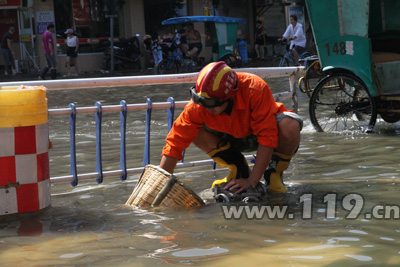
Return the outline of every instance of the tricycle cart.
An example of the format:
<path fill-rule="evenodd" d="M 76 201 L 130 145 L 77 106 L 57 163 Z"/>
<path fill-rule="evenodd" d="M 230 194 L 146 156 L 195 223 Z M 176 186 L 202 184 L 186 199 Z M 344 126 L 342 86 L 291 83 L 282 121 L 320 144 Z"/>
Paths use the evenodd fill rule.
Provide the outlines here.
<path fill-rule="evenodd" d="M 360 1 L 344 0 L 333 1 L 305 0 L 316 44 L 323 77 L 316 85 L 310 98 L 309 113 L 312 124 L 317 131 L 335 131 L 354 130 L 371 131 L 376 122 L 378 113 L 384 121 L 392 123 L 400 121 L 400 17 L 397 13 L 400 9 L 400 1 L 394 0 L 364 0 Z"/>
<path fill-rule="evenodd" d="M 162 21 L 162 25 L 170 25 L 190 23 L 199 22 L 204 22 L 208 31 L 211 36 L 213 59 L 213 61 L 224 61 L 232 67 L 240 67 L 241 63 L 240 56 L 235 55 L 236 42 L 237 36 L 238 24 L 244 24 L 245 20 L 237 18 L 226 17 L 216 16 L 188 16 L 186 17 L 180 17 L 172 18 Z"/>

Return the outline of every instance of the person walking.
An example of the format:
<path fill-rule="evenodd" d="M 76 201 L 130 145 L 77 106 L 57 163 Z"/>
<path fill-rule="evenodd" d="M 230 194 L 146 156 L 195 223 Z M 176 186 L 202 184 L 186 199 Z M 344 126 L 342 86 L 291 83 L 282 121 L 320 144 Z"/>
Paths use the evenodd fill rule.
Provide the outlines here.
<path fill-rule="evenodd" d="M 77 56 L 78 58 L 79 45 L 79 41 L 77 37 L 72 33 L 74 33 L 73 29 L 70 28 L 64 33 L 68 35 L 67 36 L 66 42 L 67 46 L 67 51 L 66 62 L 67 70 L 68 72 L 67 77 L 78 76 L 79 74 Z M 71 74 L 71 62 L 72 62 L 75 68 L 75 74 Z"/>
<path fill-rule="evenodd" d="M 257 59 L 265 59 L 265 49 L 267 44 L 266 39 L 267 39 L 267 35 L 265 29 L 262 25 L 261 19 L 256 21 L 255 38 L 255 49 L 257 57 Z"/>
<path fill-rule="evenodd" d="M 7 32 L 2 36 L 1 45 L 1 52 L 4 58 L 5 70 L 4 74 L 7 76 L 9 75 L 13 75 L 17 73 L 15 65 L 14 55 L 14 51 L 12 47 L 12 42 L 13 34 L 15 33 L 15 29 L 12 25 Z"/>
<path fill-rule="evenodd" d="M 55 29 L 55 28 L 54 24 L 49 24 L 47 27 L 47 31 L 43 34 L 42 39 L 43 43 L 44 53 L 47 63 L 47 67 L 46 65 L 41 71 L 39 75 L 39 79 L 44 80 L 46 75 L 49 69 L 51 72 L 51 77 L 52 79 L 56 79 L 56 64 L 55 47 L 53 38 L 52 34 Z"/>
<path fill-rule="evenodd" d="M 291 159 L 295 154 L 300 144 L 300 134 L 303 124 L 302 119 L 294 112 L 286 109 L 283 104 L 275 101 L 268 85 L 264 80 L 254 74 L 235 72 L 226 63 L 221 61 L 208 64 L 199 72 L 195 86 L 190 89 L 191 99 L 174 123 L 172 128 L 166 138 L 166 144 L 163 149 L 160 167 L 171 174 L 175 168 L 178 160 L 182 159 L 182 153 L 192 142 L 206 153 L 221 167 L 227 167 L 231 170 L 227 177 L 215 181 L 212 185 L 214 192 L 219 188 L 232 191 L 238 194 L 244 192 L 251 187 L 256 188 L 263 175 L 268 185 L 268 190 L 274 192 L 284 192 L 288 190 L 282 182 L 282 174 L 288 167 Z M 245 158 L 241 152 L 257 150 L 255 163 L 251 172 Z"/>

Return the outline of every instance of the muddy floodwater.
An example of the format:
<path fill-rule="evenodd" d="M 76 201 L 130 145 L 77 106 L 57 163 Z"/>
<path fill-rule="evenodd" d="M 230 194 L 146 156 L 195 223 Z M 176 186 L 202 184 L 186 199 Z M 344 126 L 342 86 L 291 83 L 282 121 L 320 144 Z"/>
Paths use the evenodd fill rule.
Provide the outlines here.
<path fill-rule="evenodd" d="M 244 212 L 237 218 L 227 218 L 222 205 L 216 203 L 210 198 L 209 189 L 214 179 L 224 177 L 229 170 L 218 168 L 214 170 L 208 166 L 178 169 L 176 176 L 205 199 L 208 205 L 198 209 L 184 210 L 140 209 L 124 206 L 140 175 L 130 175 L 125 182 L 118 177 L 107 177 L 100 186 L 93 180 L 81 180 L 76 188 L 67 183 L 53 183 L 51 187 L 51 207 L 36 216 L 17 218 L 0 218 L 0 266 L 90 265 L 97 266 L 154 266 L 158 265 L 197 266 L 347 266 L 400 265 L 400 223 L 399 219 L 400 191 L 400 151 L 399 147 L 400 123 L 388 124 L 378 118 L 374 133 L 317 133 L 309 122 L 307 96 L 299 93 L 299 113 L 305 121 L 300 148 L 283 178 L 289 189 L 289 193 L 269 195 L 263 203 L 264 209 L 256 217 Z M 155 102 L 164 102 L 172 95 L 177 101 L 188 100 L 190 84 L 100 88 L 48 91 L 49 108 L 64 108 L 73 102 L 78 107 L 93 106 L 97 100 L 104 105 L 115 105 L 124 99 L 128 104 L 145 103 L 148 97 Z M 50 152 L 50 177 L 69 175 L 69 135 L 68 116 L 52 116 L 49 121 L 50 137 L 54 147 Z M 78 173 L 95 172 L 96 137 L 94 114 L 77 114 L 77 161 Z M 128 113 L 127 132 L 127 168 L 142 167 L 145 132 L 145 111 L 132 111 Z M 119 169 L 119 154 L 120 135 L 119 112 L 103 114 L 102 137 L 104 171 Z M 151 152 L 150 163 L 158 165 L 167 129 L 167 110 L 153 110 L 151 125 Z M 266 80 L 274 93 L 290 90 L 287 77 Z M 191 145 L 185 154 L 185 161 L 204 160 L 207 156 Z M 274 217 L 265 209 L 275 207 L 285 209 L 283 218 Z M 176 116 L 182 110 L 176 109 Z"/>

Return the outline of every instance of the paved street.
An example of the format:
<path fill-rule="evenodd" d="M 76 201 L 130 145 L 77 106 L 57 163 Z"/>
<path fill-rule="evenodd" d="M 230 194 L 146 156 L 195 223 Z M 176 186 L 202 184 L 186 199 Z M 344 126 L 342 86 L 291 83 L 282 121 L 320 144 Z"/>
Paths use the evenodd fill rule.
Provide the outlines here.
<path fill-rule="evenodd" d="M 57 79 L 70 79 L 87 78 L 110 77 L 126 76 L 149 75 L 153 75 L 157 74 L 155 70 L 151 68 L 147 68 L 142 70 L 143 71 L 138 71 L 136 67 L 131 69 L 121 70 L 114 71 L 114 75 L 109 72 L 103 72 L 99 71 L 87 73 L 82 73 L 78 76 L 74 77 L 67 77 L 58 73 L 57 75 Z M 39 73 L 35 72 L 32 72 L 28 74 L 18 74 L 11 76 L 0 75 L 0 83 L 9 82 L 38 80 Z M 250 60 L 247 67 L 271 67 L 271 62 L 267 60 Z M 46 79 L 51 79 L 49 74 Z M 3 70 L 0 70 L 0 73 L 4 73 Z"/>

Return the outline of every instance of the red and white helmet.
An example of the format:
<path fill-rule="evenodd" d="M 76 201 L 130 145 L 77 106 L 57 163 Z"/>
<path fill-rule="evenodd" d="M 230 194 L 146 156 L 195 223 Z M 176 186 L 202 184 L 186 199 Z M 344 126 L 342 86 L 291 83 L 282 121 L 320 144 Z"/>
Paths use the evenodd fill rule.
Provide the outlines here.
<path fill-rule="evenodd" d="M 204 67 L 200 72 L 198 76 L 195 89 L 198 95 L 207 98 L 219 98 L 222 102 L 236 95 L 238 91 L 238 78 L 236 72 L 230 68 L 225 62 L 221 61 L 211 63 Z"/>

